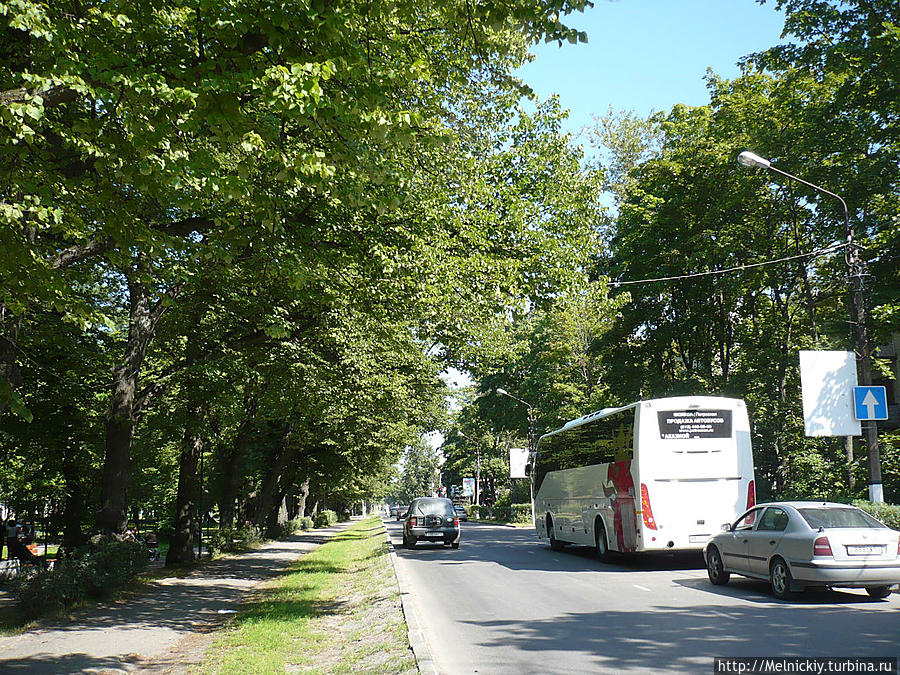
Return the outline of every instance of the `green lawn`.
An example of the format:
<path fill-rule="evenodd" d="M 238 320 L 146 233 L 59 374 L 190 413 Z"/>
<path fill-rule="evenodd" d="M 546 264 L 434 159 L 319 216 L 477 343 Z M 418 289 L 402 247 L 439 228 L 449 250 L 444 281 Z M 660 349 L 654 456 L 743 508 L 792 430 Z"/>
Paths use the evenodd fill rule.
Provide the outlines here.
<path fill-rule="evenodd" d="M 330 541 L 304 556 L 285 573 L 271 582 L 231 621 L 221 637 L 214 643 L 199 671 L 203 673 L 417 673 L 415 659 L 410 651 L 394 573 L 390 562 L 384 527 L 379 518 L 371 517 L 339 533 Z"/>

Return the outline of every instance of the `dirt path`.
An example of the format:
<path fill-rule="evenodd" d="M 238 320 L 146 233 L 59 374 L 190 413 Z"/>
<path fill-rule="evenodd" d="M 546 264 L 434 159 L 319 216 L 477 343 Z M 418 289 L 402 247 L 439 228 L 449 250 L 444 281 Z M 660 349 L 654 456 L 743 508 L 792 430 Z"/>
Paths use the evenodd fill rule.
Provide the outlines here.
<path fill-rule="evenodd" d="M 69 621 L 49 624 L 17 636 L 0 638 L 0 672 L 12 674 L 27 673 L 184 673 L 193 664 L 199 662 L 213 637 L 212 633 L 256 585 L 287 567 L 292 561 L 326 541 L 350 523 L 344 523 L 331 528 L 316 530 L 266 544 L 256 551 L 220 559 L 182 578 L 172 577 L 153 581 L 147 594 L 114 603 L 107 603 L 75 612 Z"/>

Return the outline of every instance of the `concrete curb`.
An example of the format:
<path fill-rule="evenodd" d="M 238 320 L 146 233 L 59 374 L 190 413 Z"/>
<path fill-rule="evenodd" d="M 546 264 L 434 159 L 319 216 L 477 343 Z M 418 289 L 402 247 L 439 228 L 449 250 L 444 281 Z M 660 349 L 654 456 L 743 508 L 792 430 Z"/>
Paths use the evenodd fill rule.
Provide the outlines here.
<path fill-rule="evenodd" d="M 417 613 L 412 601 L 410 589 L 405 575 L 397 562 L 397 554 L 389 533 L 385 527 L 387 542 L 389 547 L 391 563 L 395 573 L 399 589 L 402 608 L 408 629 L 408 639 L 416 659 L 419 672 L 428 675 L 439 675 L 419 621 Z"/>

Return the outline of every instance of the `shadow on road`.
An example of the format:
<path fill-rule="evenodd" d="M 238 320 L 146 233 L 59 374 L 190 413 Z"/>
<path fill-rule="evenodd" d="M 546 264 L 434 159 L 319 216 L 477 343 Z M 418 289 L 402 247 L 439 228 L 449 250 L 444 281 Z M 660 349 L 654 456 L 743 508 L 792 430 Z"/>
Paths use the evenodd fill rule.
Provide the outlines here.
<path fill-rule="evenodd" d="M 659 605 L 649 608 L 621 611 L 605 609 L 587 613 L 565 613 L 541 620 L 510 620 L 466 621 L 484 636 L 481 646 L 540 653 L 573 651 L 589 654 L 597 671 L 631 670 L 640 672 L 697 671 L 697 655 L 707 655 L 711 673 L 713 656 L 760 656 L 760 631 L 770 638 L 771 655 L 819 656 L 832 654 L 830 647 L 848 628 L 847 608 L 839 607 L 817 608 L 812 611 L 807 606 L 786 606 L 776 614 L 769 608 L 750 606 L 693 605 L 689 607 Z M 853 612 L 853 629 L 856 646 L 853 656 L 882 656 L 897 653 L 897 620 L 883 613 Z"/>
<path fill-rule="evenodd" d="M 742 577 L 733 576 L 728 584 L 723 586 L 715 586 L 705 579 L 690 578 L 673 579 L 673 583 L 694 590 L 718 596 L 740 598 L 746 601 L 770 605 L 776 603 L 813 606 L 820 605 L 849 605 L 858 604 L 862 605 L 888 603 L 889 599 L 877 599 L 869 597 L 863 590 L 855 591 L 821 588 L 809 589 L 790 600 L 780 601 L 772 596 L 769 583 L 764 581 Z"/>

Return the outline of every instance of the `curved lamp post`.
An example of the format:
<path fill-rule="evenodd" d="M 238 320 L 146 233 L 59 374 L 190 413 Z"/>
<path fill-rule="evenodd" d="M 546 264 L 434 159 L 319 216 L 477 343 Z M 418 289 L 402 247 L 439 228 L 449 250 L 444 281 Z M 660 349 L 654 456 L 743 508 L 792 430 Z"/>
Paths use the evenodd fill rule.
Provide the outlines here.
<path fill-rule="evenodd" d="M 864 264 L 860 258 L 858 249 L 854 241 L 854 231 L 850 221 L 849 210 L 843 198 L 832 192 L 772 166 L 772 162 L 749 151 L 742 151 L 738 157 L 739 165 L 750 168 L 761 168 L 779 174 L 838 200 L 841 204 L 844 212 L 846 240 L 845 260 L 851 285 L 851 324 L 855 327 L 854 336 L 854 347 L 858 361 L 862 386 L 871 386 L 871 354 L 867 337 L 863 279 L 865 275 Z M 876 423 L 870 420 L 864 425 L 866 438 L 869 478 L 869 498 L 871 502 L 884 502 Z"/>
<path fill-rule="evenodd" d="M 531 404 L 501 388 L 496 388 L 497 393 L 508 397 L 519 402 L 527 408 L 529 427 L 529 452 L 534 453 L 536 449 L 535 426 L 535 419 L 534 408 Z"/>

